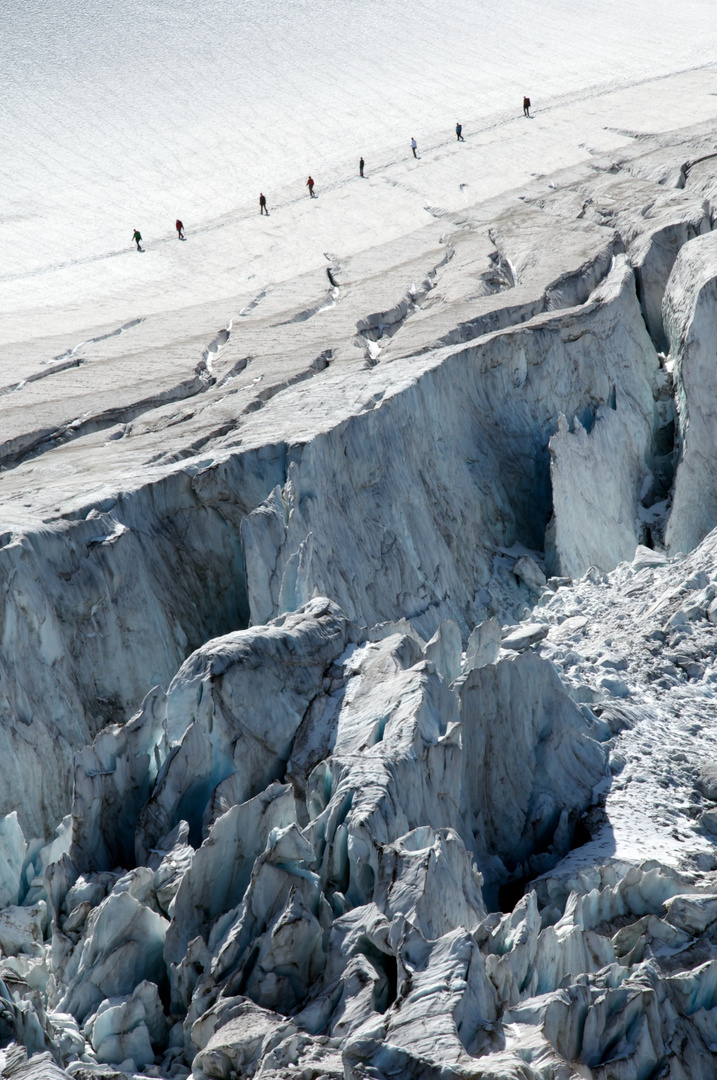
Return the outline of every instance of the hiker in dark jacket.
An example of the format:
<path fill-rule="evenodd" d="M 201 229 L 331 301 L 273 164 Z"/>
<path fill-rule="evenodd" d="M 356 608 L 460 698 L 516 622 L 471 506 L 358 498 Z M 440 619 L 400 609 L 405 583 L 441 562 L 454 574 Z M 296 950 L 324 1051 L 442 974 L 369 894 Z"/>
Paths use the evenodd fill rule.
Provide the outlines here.
<path fill-rule="evenodd" d="M 364 171 L 365 163 L 363 157 L 361 157 L 359 163 L 360 177 L 364 178 Z"/>
<path fill-rule="evenodd" d="M 268 217 L 268 211 L 267 207 L 266 198 L 261 192 L 259 197 L 260 211 L 260 215 L 266 214 Z"/>
<path fill-rule="evenodd" d="M 141 242 L 142 238 L 139 230 L 135 229 L 132 238 L 136 245 L 138 251 L 142 251 Z"/>
<path fill-rule="evenodd" d="M 531 102 L 529 97 L 524 96 L 523 101 L 523 108 L 524 116 L 530 118 L 530 112 Z"/>
<path fill-rule="evenodd" d="M 465 141 L 462 135 L 462 124 L 458 123 L 456 125 L 456 131 L 457 141 Z"/>

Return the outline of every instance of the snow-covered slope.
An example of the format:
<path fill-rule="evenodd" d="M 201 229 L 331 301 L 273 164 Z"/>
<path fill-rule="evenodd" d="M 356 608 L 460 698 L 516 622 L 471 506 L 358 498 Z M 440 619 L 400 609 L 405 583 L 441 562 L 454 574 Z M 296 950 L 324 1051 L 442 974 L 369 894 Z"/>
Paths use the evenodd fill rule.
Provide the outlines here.
<path fill-rule="evenodd" d="M 201 276 L 213 278 L 208 297 L 230 296 L 248 258 L 255 264 L 262 246 L 242 239 L 247 217 L 258 212 L 258 191 L 265 190 L 272 208 L 295 201 L 310 171 L 324 194 L 330 182 L 357 175 L 359 155 L 365 155 L 371 173 L 404 155 L 414 134 L 422 151 L 451 139 L 458 118 L 469 136 L 520 113 L 523 92 L 542 107 L 598 89 L 650 79 L 717 60 L 706 0 L 683 0 L 676 20 L 673 0 L 604 1 L 598 9 L 556 0 L 413 0 L 409 11 L 403 1 L 207 0 L 199 6 L 186 0 L 5 1 L 0 49 L 4 108 L 1 160 L 3 261 L 0 273 L 3 316 L 31 306 L 39 315 L 56 298 L 58 282 L 75 281 L 67 301 L 75 310 L 123 291 L 145 293 L 152 284 L 174 310 L 196 302 Z M 207 237 L 205 252 L 215 255 L 221 232 L 230 233 L 234 252 L 222 292 L 216 259 L 202 258 L 203 267 L 187 289 L 187 252 L 180 253 L 172 230 L 177 215 L 185 221 L 196 260 L 197 239 Z M 140 270 L 129 241 L 136 226 L 154 249 Z M 14 341 L 28 338 L 26 323 Z"/>
<path fill-rule="evenodd" d="M 717 177 L 711 124 L 632 139 L 493 199 L 438 207 L 374 244 L 334 250 L 247 294 L 88 329 L 72 351 L 42 337 L 26 343 L 0 398 L 1 599 L 0 998 L 1 1071 L 9 1077 L 275 1077 L 499 1077 L 535 1080 L 715 1077 L 717 1066 L 717 774 L 714 762 L 717 610 L 713 240 Z"/>

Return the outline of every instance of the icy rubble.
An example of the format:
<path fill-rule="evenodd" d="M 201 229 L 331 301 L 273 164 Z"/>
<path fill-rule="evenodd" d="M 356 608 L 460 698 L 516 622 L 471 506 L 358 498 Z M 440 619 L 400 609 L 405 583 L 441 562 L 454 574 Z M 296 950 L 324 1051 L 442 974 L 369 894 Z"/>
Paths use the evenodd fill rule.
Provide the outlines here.
<path fill-rule="evenodd" d="M 437 648 L 397 625 L 362 631 L 322 597 L 268 624 L 209 642 L 183 665 L 168 691 L 161 729 L 155 724 L 156 692 L 132 724 L 134 742 L 120 726 L 101 732 L 94 744 L 113 765 L 96 788 L 87 750 L 79 754 L 72 828 L 102 839 L 84 850 L 82 874 L 66 852 L 33 883 L 34 907 L 6 907 L 4 917 L 44 973 L 24 976 L 2 961 L 8 1036 L 35 1054 L 54 1052 L 58 1075 L 102 1075 L 103 1062 L 126 1074 L 223 1078 L 258 1075 L 519 1077 L 642 1076 L 660 1067 L 669 1077 L 713 1077 L 717 1035 L 717 861 L 711 835 L 713 715 L 704 711 L 717 675 L 717 640 L 707 614 L 717 591 L 717 531 L 689 557 L 670 560 L 644 548 L 609 575 L 591 572 L 573 585 L 544 588 L 533 614 L 546 633 L 517 653 L 506 635 L 498 659 L 447 678 L 427 656 Z M 219 745 L 249 740 L 250 780 L 242 753 L 222 757 L 225 774 L 213 789 L 199 776 L 188 800 L 161 818 L 169 832 L 149 845 L 146 812 L 165 787 L 190 729 Z M 138 865 L 126 872 L 103 865 L 129 818 L 102 812 L 123 777 L 133 814 Z M 245 717 L 282 714 L 295 732 L 288 755 L 274 744 L 263 747 L 264 761 L 281 760 L 281 777 L 261 762 Z M 603 684 L 605 671 L 618 671 L 629 688 L 625 699 Z M 187 819 L 174 820 L 184 806 L 201 831 L 192 845 Z M 674 676 L 666 675 L 664 653 L 674 656 Z M 102 830 L 86 828 L 88 805 Z M 62 867 L 62 886 L 53 888 L 53 868 Z M 672 806 L 664 802 L 666 788 L 681 796 Z"/>
<path fill-rule="evenodd" d="M 88 1061 L 152 1065 L 157 1050 L 194 1065 L 196 1075 L 222 1076 L 239 1067 L 248 1068 L 245 1026 L 236 1024 L 251 1002 L 270 1013 L 253 1054 L 265 1053 L 268 1034 L 317 1036 L 326 1031 L 339 1062 L 355 1057 L 376 1026 L 383 1026 L 399 991 L 397 970 L 423 957 L 426 991 L 412 990 L 419 1002 L 431 986 L 431 963 L 448 971 L 481 953 L 472 937 L 487 920 L 482 888 L 524 872 L 527 854 L 541 847 L 543 864 L 553 864 L 568 850 L 576 819 L 606 773 L 607 756 L 585 717 L 565 693 L 551 665 L 531 653 L 472 670 L 449 684 L 414 637 L 389 631 L 379 641 L 366 640 L 328 600 L 318 599 L 271 624 L 212 641 L 185 663 L 169 689 L 163 730 L 157 737 L 155 695 L 144 704 L 150 722 L 106 729 L 78 758 L 73 823 L 79 836 L 96 838 L 93 848 L 73 843 L 63 858 L 64 887 L 52 890 L 52 935 L 45 952 L 49 1031 L 55 1010 L 77 1018 Z M 180 755 L 192 730 L 217 747 L 236 747 L 233 759 L 224 751 L 221 780 L 206 784 L 199 754 L 190 780 Z M 123 874 L 105 867 L 107 852 L 122 850 L 116 834 L 128 829 L 128 814 L 108 814 L 123 781 L 126 807 L 134 805 L 137 866 Z M 505 803 L 514 746 L 500 730 L 508 714 L 526 766 L 517 779 L 512 810 Z M 276 742 L 255 744 L 249 725 L 263 717 Z M 479 982 L 471 992 L 499 1015 L 492 988 Z M 159 766 L 151 794 L 137 763 Z M 445 1008 L 446 1021 L 465 996 L 458 985 Z M 99 777 L 92 767 L 99 754 L 115 766 Z M 180 814 L 192 816 L 201 833 L 190 851 L 192 827 Z M 156 808 L 166 790 L 174 793 L 158 818 Z M 217 788 L 222 789 L 229 808 L 217 804 Z M 150 841 L 160 822 L 168 834 Z M 297 737 L 281 735 L 281 719 Z M 468 1002 L 465 1025 L 475 1025 Z"/>
<path fill-rule="evenodd" d="M 250 363 L 223 337 L 204 405 L 145 421 L 144 435 L 111 440 L 117 469 L 145 453 L 130 490 L 95 501 L 80 485 L 64 518 L 4 533 L 0 567 L 6 571 L 2 687 L 8 769 L 0 833 L 0 1072 L 8 1077 L 338 1078 L 441 1077 L 709 1080 L 717 1070 L 717 801 L 713 731 L 717 662 L 717 517 L 714 500 L 712 183 L 702 160 L 707 136 L 699 132 L 561 177 L 511 207 L 471 208 L 440 241 L 434 229 L 405 241 L 412 258 L 385 252 L 384 276 L 333 261 L 339 296 L 329 309 L 283 302 L 247 335 L 283 334 L 291 372 L 251 374 L 238 421 L 234 386 Z M 8 677 L 13 663 L 36 666 L 38 682 Z M 47 450 L 57 461 L 96 444 Z"/>

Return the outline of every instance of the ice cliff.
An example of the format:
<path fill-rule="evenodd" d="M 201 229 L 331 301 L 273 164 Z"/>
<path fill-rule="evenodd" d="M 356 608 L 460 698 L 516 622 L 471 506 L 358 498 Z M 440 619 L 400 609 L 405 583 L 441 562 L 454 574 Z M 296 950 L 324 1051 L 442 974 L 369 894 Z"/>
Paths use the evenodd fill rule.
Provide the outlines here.
<path fill-rule="evenodd" d="M 711 230 L 717 201 L 717 165 L 708 131 L 655 138 L 456 215 L 438 212 L 417 233 L 350 259 L 327 253 L 328 274 L 293 279 L 244 300 L 216 331 L 216 308 L 197 314 L 179 360 L 161 318 L 87 338 L 96 360 L 80 413 L 64 367 L 29 380 L 52 379 L 53 403 L 41 436 L 23 386 L 13 392 L 0 453 L 2 628 L 0 691 L 3 780 L 0 801 L 0 1075 L 17 1079 L 157 1077 L 389 1080 L 390 1076 L 532 1080 L 707 1080 L 717 1075 L 717 773 L 714 748 L 717 657 L 717 250 Z M 111 410 L 99 391 L 107 371 L 151 349 L 159 359 L 152 400 L 124 380 Z"/>

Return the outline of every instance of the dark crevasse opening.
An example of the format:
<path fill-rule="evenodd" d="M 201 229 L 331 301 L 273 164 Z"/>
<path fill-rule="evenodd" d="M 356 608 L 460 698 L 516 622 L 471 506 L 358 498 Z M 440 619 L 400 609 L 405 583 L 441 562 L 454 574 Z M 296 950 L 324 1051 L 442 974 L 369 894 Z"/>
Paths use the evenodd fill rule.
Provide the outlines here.
<path fill-rule="evenodd" d="M 521 878 L 506 883 L 499 887 L 497 901 L 499 911 L 505 914 L 512 912 L 517 904 L 525 893 L 527 883 L 529 879 Z"/>
<path fill-rule="evenodd" d="M 652 479 L 646 491 L 642 493 L 640 515 L 644 523 L 644 544 L 650 548 L 663 544 L 664 530 L 668 515 L 676 472 L 682 450 L 678 427 L 674 385 L 672 373 L 665 366 L 665 357 L 660 355 L 661 367 L 655 392 L 655 421 L 653 426 L 651 465 Z"/>
<path fill-rule="evenodd" d="M 505 542 L 509 544 L 516 542 L 532 550 L 543 550 L 546 527 L 552 512 L 552 489 L 548 443 L 551 431 L 543 438 L 538 432 L 527 437 L 523 432 L 515 433 L 508 432 L 496 437 L 501 441 L 487 449 L 479 445 L 480 456 L 476 463 L 476 473 L 487 471 L 489 466 L 493 468 L 505 492 L 504 499 L 510 508 L 509 515 L 504 515 L 506 527 Z M 486 504 L 496 505 L 496 493 L 492 489 L 487 493 Z M 500 497 L 497 504 L 500 508 Z"/>
<path fill-rule="evenodd" d="M 366 939 L 362 942 L 360 950 L 370 962 L 376 971 L 378 978 L 373 988 L 371 1004 L 373 1009 L 380 1013 L 385 1013 L 396 999 L 398 978 L 396 956 L 382 952 Z"/>
<path fill-rule="evenodd" d="M 532 866 L 528 874 L 522 874 L 501 884 L 488 899 L 492 901 L 489 906 L 505 914 L 512 912 L 517 904 L 530 887 L 535 878 L 558 864 L 567 853 L 550 852 L 547 845 L 543 851 L 537 851 L 533 854 L 543 863 L 539 866 Z M 569 847 L 569 852 L 580 848 L 593 840 L 589 825 L 588 813 L 580 816 L 575 823 Z"/>

